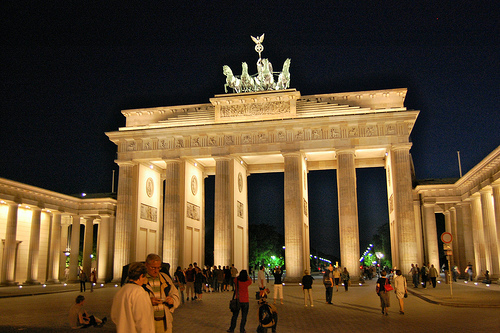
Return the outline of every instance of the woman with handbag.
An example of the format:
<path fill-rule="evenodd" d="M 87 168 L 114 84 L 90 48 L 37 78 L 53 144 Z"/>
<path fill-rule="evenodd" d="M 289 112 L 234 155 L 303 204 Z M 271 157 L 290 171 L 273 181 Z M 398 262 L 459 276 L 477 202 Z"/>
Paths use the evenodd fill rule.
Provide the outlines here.
<path fill-rule="evenodd" d="M 239 302 L 239 306 L 234 309 L 233 314 L 231 320 L 231 325 L 227 332 L 234 332 L 236 325 L 237 319 L 241 309 L 242 315 L 240 326 L 240 332 L 245 332 L 245 327 L 248 313 L 249 309 L 249 302 L 248 287 L 252 284 L 252 280 L 248 276 L 247 270 L 242 270 L 237 278 L 234 279 L 235 289 L 234 294 L 232 299 L 237 298 Z"/>
<path fill-rule="evenodd" d="M 390 302 L 389 291 L 393 290 L 392 286 L 390 284 L 389 280 L 386 276 L 387 274 L 385 270 L 382 270 L 381 275 L 381 276 L 377 281 L 376 287 L 376 291 L 378 295 L 380 298 L 381 303 L 382 313 L 383 314 L 387 316 L 388 314 L 388 309 L 390 305 Z"/>
<path fill-rule="evenodd" d="M 402 275 L 401 270 L 396 270 L 396 277 L 394 280 L 394 290 L 397 298 L 399 302 L 400 310 L 400 314 L 404 315 L 404 300 L 407 296 L 407 283 L 406 278 Z"/>

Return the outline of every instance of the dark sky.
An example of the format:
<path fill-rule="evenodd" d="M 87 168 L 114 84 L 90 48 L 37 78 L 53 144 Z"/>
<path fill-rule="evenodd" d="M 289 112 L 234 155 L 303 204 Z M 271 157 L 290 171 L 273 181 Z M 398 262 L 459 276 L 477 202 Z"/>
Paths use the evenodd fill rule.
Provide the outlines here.
<path fill-rule="evenodd" d="M 464 174 L 500 144 L 499 119 L 500 66 L 498 8 L 494 1 L 382 1 L 294 1 L 268 3 L 257 1 L 185 1 L 173 6 L 146 1 L 64 2 L 4 1 L 0 7 L 0 72 L 1 148 L 0 177 L 68 194 L 83 192 L 110 192 L 116 148 L 103 133 L 123 127 L 126 120 L 119 111 L 125 109 L 209 102 L 209 98 L 224 92 L 222 66 L 227 64 L 238 74 L 242 61 L 247 61 L 251 73 L 256 72 L 257 54 L 250 36 L 265 34 L 263 57 L 268 58 L 279 69 L 286 58 L 291 58 L 291 88 L 296 88 L 302 95 L 407 87 L 406 107 L 421 111 L 411 136 L 413 158 L 418 179 L 458 177 L 457 150 L 460 150 Z M 310 192 L 311 241 L 329 251 L 336 251 L 338 232 L 335 171 L 318 171 L 309 173 Z M 383 170 L 358 170 L 358 187 L 360 226 L 363 247 L 376 226 L 387 221 Z M 283 197 L 283 174 L 251 175 L 249 187 L 260 198 Z M 250 216 L 259 221 L 283 219 L 278 210 L 266 200 L 250 202 Z M 276 188 L 263 187 L 276 178 Z M 321 234 L 334 235 L 330 238 L 320 238 Z"/>

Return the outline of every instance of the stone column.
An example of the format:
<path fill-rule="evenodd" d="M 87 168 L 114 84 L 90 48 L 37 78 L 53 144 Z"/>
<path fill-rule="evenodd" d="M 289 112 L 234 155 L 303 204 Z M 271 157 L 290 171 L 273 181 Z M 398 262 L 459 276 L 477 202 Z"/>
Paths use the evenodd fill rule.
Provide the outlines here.
<path fill-rule="evenodd" d="M 459 237 L 459 246 L 460 258 L 461 264 L 460 269 L 462 277 L 465 277 L 465 269 L 469 262 L 475 266 L 474 245 L 472 224 L 471 211 L 471 203 L 468 199 L 467 201 L 462 201 L 458 207 L 457 205 L 457 210 L 460 209 L 457 213 L 458 222 L 457 226 Z"/>
<path fill-rule="evenodd" d="M 483 271 L 489 270 L 490 278 L 495 280 L 500 277 L 499 256 L 498 251 L 497 234 L 494 209 L 493 204 L 492 188 L 489 185 L 480 191 L 484 232 L 486 265 Z"/>
<path fill-rule="evenodd" d="M 354 150 L 337 151 L 338 168 L 337 175 L 339 218 L 340 247 L 341 265 L 348 268 L 347 269 L 353 277 L 359 277 L 359 263 L 360 253 L 358 219 L 357 202 L 357 197 L 356 172 L 354 158 Z"/>
<path fill-rule="evenodd" d="M 38 280 L 38 266 L 39 258 L 40 236 L 41 212 L 41 208 L 37 207 L 32 207 L 32 215 L 30 237 L 29 251 L 28 258 L 27 277 L 26 284 L 41 284 Z"/>
<path fill-rule="evenodd" d="M 494 212 L 495 210 L 495 218 L 496 232 L 497 232 L 496 236 L 496 240 L 497 244 L 500 244 L 500 183 L 495 183 L 492 185 Z M 500 259 L 500 246 L 498 249 L 498 254 Z"/>
<path fill-rule="evenodd" d="M 69 281 L 69 265 L 68 268 L 68 276 L 66 276 L 66 267 L 67 253 L 70 249 L 70 247 L 68 243 L 69 239 L 68 234 L 69 236 L 69 225 L 65 223 L 62 222 L 63 217 L 61 217 L 61 246 L 59 268 L 59 273 L 60 281 Z M 66 219 L 66 217 L 63 218 Z"/>
<path fill-rule="evenodd" d="M 72 215 L 72 226 L 70 246 L 70 252 L 69 275 L 69 279 L 68 277 L 69 282 L 78 282 L 78 259 L 79 255 L 80 233 L 80 216 L 76 215 Z"/>
<path fill-rule="evenodd" d="M 181 256 L 181 252 L 182 244 L 181 240 L 183 205 L 182 201 L 184 188 L 184 179 L 182 170 L 183 162 L 178 160 L 176 161 L 166 161 L 165 179 L 164 214 L 164 224 L 163 257 L 163 261 L 170 263 L 173 272 L 179 264 L 179 260 Z"/>
<path fill-rule="evenodd" d="M 473 239 L 474 249 L 475 265 L 474 269 L 475 277 L 477 280 L 482 270 L 486 269 L 485 243 L 484 238 L 484 232 L 482 216 L 482 210 L 480 196 L 479 192 L 471 196 L 472 203 L 471 207 L 472 213 L 472 223 Z"/>
<path fill-rule="evenodd" d="M 83 270 L 87 275 L 90 279 L 91 268 L 92 262 L 93 238 L 93 224 L 95 217 L 92 216 L 84 217 L 85 221 L 85 227 L 84 244 L 82 262 Z"/>
<path fill-rule="evenodd" d="M 401 144 L 392 148 L 391 153 L 391 161 L 393 176 L 394 202 L 395 222 L 397 225 L 397 231 L 396 240 L 398 244 L 399 258 L 394 262 L 399 262 L 399 266 L 403 271 L 409 269 L 412 263 L 415 263 L 417 259 L 417 245 L 414 222 L 412 188 L 410 157 L 409 151 L 412 144 Z"/>
<path fill-rule="evenodd" d="M 110 225 L 110 215 L 106 214 L 100 214 L 101 220 L 98 229 L 98 240 L 99 242 L 97 256 L 97 283 L 106 283 L 107 268 L 110 263 L 108 260 L 109 245 Z"/>
<path fill-rule="evenodd" d="M 231 159 L 220 157 L 216 159 L 215 194 L 214 203 L 215 201 L 214 219 L 214 264 L 224 266 L 230 265 L 233 261 L 232 255 L 233 241 L 232 205 L 231 184 Z"/>
<path fill-rule="evenodd" d="M 16 285 L 15 278 L 16 250 L 17 243 L 16 238 L 17 230 L 18 208 L 18 203 L 12 202 L 8 204 L 8 208 L 6 228 L 4 249 L 2 261 L 1 280 L 1 285 Z"/>
<path fill-rule="evenodd" d="M 48 270 L 49 270 L 47 283 L 59 283 L 60 263 L 61 253 L 61 214 L 58 212 L 52 212 L 52 219 L 51 224 L 52 224 L 50 242 L 50 246 L 49 257 L 50 255 Z"/>
<path fill-rule="evenodd" d="M 114 256 L 115 240 L 114 238 L 115 234 L 115 217 L 113 214 L 110 218 L 109 223 L 109 233 L 108 254 L 108 258 L 107 262 L 108 262 L 106 269 L 106 276 L 105 281 L 111 281 L 113 277 L 113 265 L 114 259 L 113 261 Z"/>
<path fill-rule="evenodd" d="M 303 270 L 308 267 L 304 260 L 304 234 L 302 204 L 303 206 L 302 184 L 301 180 L 303 171 L 302 164 L 302 155 L 298 152 L 283 154 L 284 158 L 284 213 L 285 223 L 284 227 L 285 239 L 285 262 L 287 274 L 287 280 L 291 281 L 299 281 L 303 274 Z"/>
<path fill-rule="evenodd" d="M 123 268 L 126 265 L 130 263 L 130 254 L 132 227 L 135 217 L 137 202 L 133 201 L 135 197 L 134 192 L 137 182 L 137 174 L 135 165 L 132 163 L 119 163 L 119 173 L 117 199 L 117 209 L 115 225 L 114 262 L 113 260 L 113 282 L 120 282 Z"/>
<path fill-rule="evenodd" d="M 452 268 L 455 266 L 460 267 L 459 264 L 459 254 L 458 243 L 457 222 L 457 217 L 456 210 L 453 206 L 449 211 L 450 211 L 451 228 L 451 233 L 453 237 L 452 245 L 453 255 L 451 259 L 451 264 Z"/>
<path fill-rule="evenodd" d="M 425 250 L 425 259 L 426 263 L 434 264 L 435 267 L 439 267 L 439 255 L 438 240 L 436 223 L 435 212 L 435 202 L 424 202 L 423 206 L 424 228 Z"/>

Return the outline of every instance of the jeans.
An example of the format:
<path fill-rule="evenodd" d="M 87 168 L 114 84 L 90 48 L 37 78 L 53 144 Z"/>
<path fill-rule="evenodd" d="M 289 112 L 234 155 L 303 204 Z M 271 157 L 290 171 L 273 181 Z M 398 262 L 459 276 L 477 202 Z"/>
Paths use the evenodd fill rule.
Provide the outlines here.
<path fill-rule="evenodd" d="M 332 303 L 333 287 L 331 286 L 326 286 L 326 302 L 328 303 Z"/>
<path fill-rule="evenodd" d="M 247 316 L 249 309 L 249 303 L 241 303 L 240 301 L 240 307 L 242 314 L 242 316 L 240 324 L 240 332 L 244 332 L 247 318 Z M 231 319 L 231 325 L 229 329 L 230 331 L 234 331 L 239 313 L 240 310 L 239 310 L 235 312 L 234 311 Z"/>

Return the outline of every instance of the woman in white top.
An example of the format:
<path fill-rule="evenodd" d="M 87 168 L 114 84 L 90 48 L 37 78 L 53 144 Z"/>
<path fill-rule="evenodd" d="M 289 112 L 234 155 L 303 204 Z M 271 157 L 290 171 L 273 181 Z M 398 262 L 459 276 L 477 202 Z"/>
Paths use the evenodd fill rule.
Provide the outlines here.
<path fill-rule="evenodd" d="M 406 278 L 402 275 L 401 270 L 396 270 L 396 277 L 394 280 L 394 290 L 397 298 L 399 302 L 400 310 L 400 314 L 404 315 L 404 302 L 405 294 L 407 294 L 407 285 Z"/>

